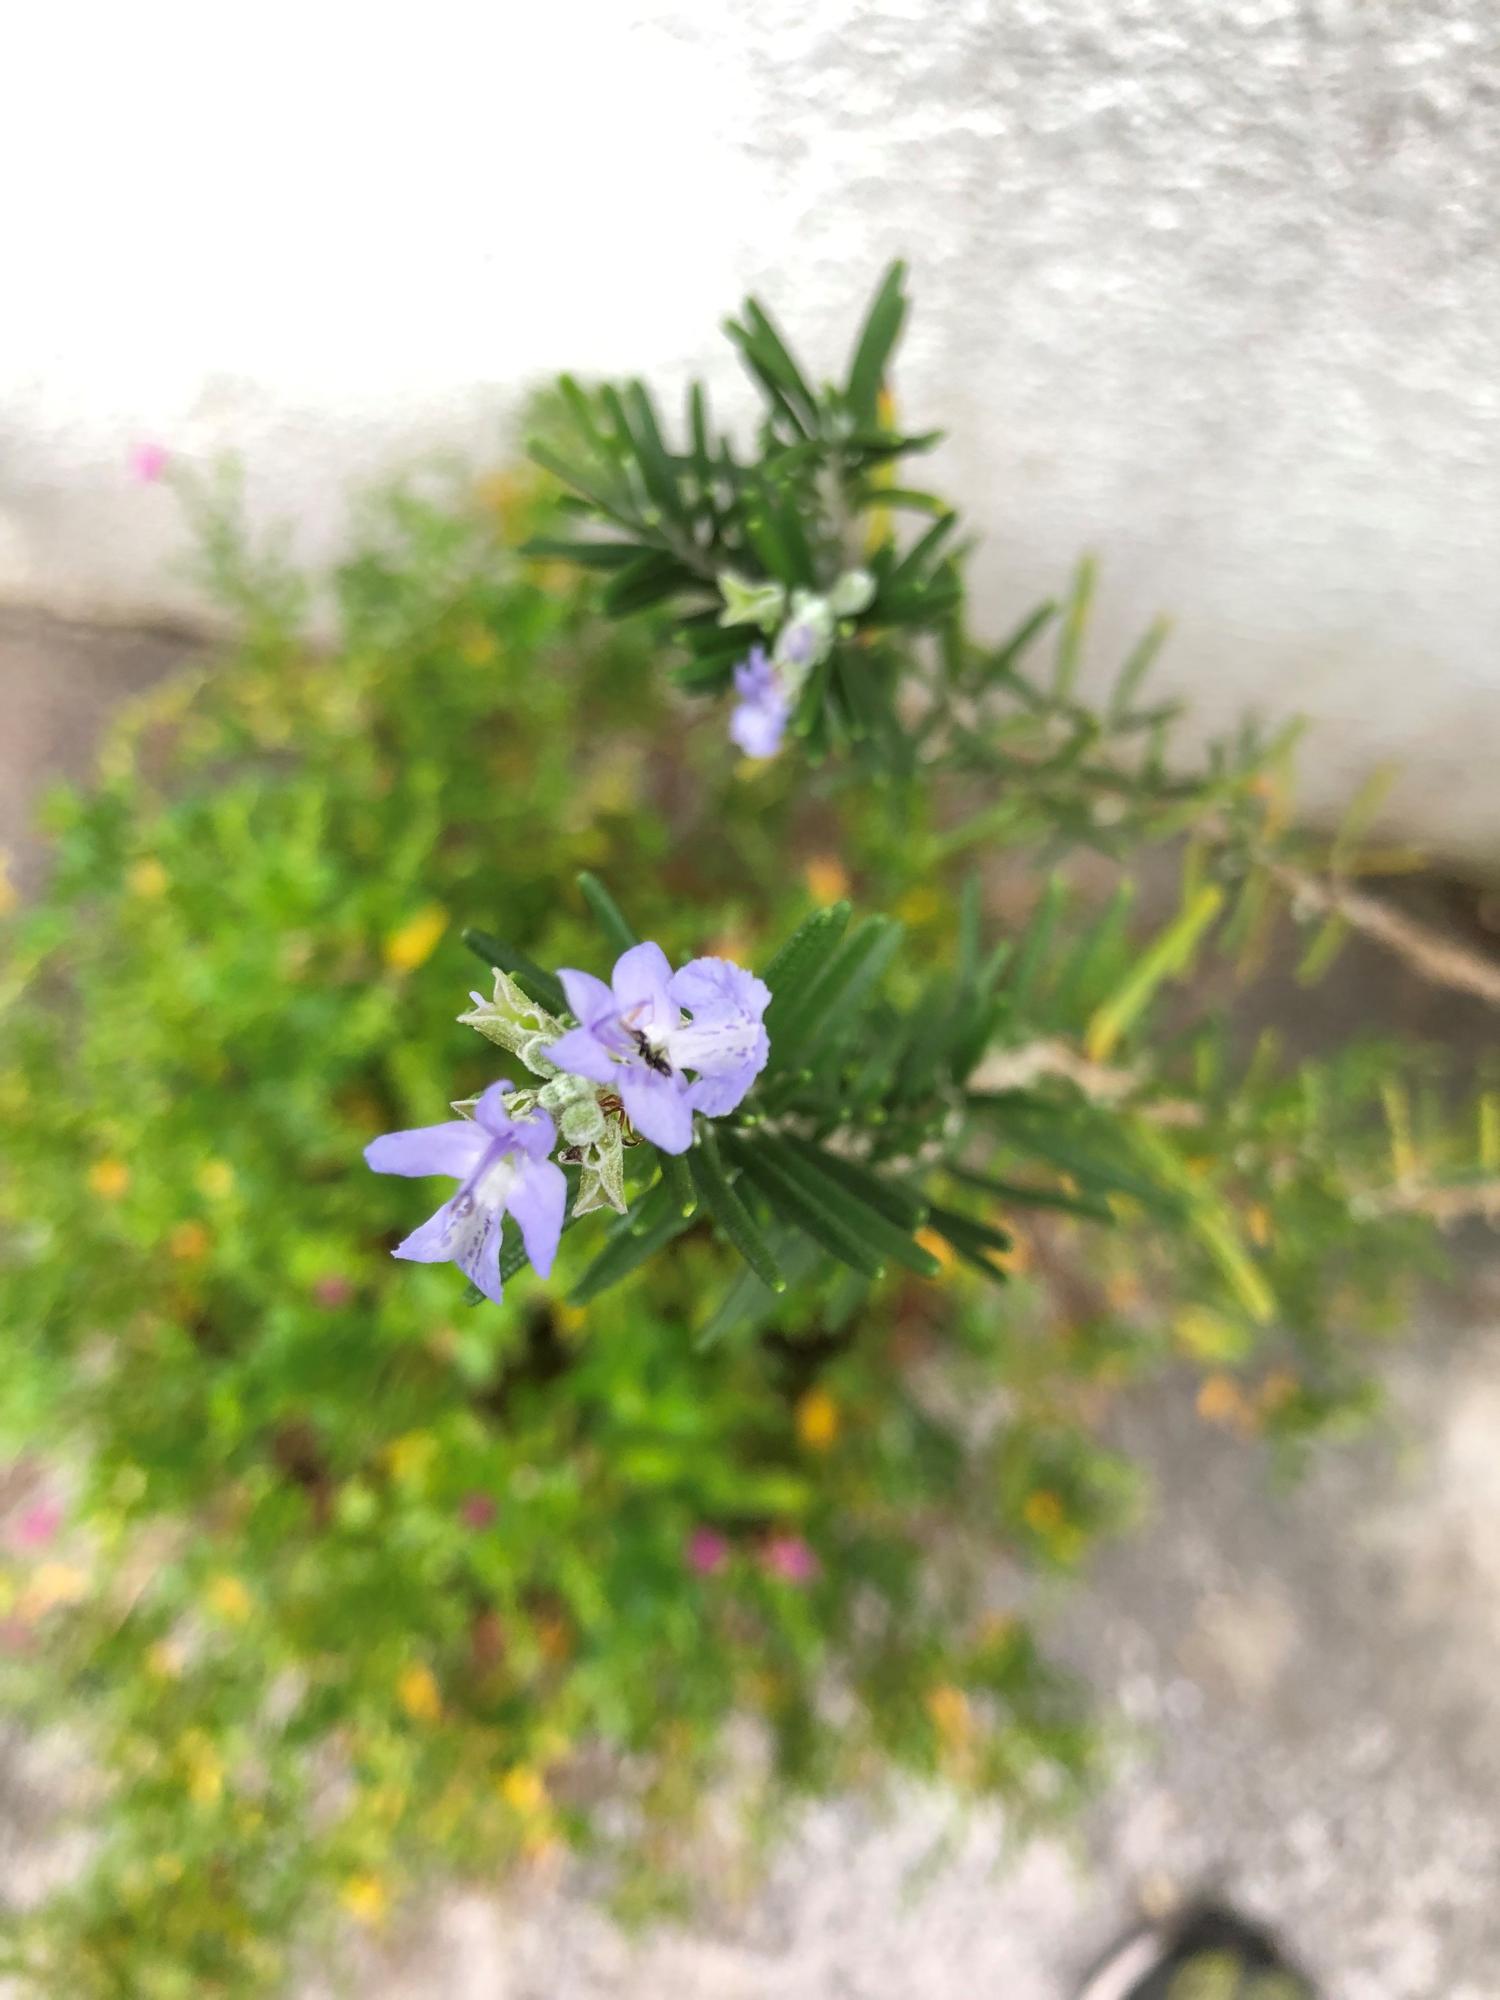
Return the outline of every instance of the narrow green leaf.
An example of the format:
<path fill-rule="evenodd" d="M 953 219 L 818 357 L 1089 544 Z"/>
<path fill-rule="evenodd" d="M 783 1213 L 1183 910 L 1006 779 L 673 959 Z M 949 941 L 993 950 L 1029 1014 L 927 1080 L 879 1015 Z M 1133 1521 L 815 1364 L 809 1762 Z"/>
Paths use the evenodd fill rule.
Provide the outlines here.
<path fill-rule="evenodd" d="M 1038 1207 L 1076 1215 L 1113 1226 L 1117 1219 L 1107 1203 L 1049 1188 L 1042 1188 L 951 1164 L 943 1169 L 951 1178 L 965 1185 L 1026 1207 Z"/>
<path fill-rule="evenodd" d="M 1081 662 L 1096 580 L 1096 566 L 1093 558 L 1086 556 L 1078 563 L 1059 636 L 1054 673 L 1053 692 L 1058 701 L 1071 700 Z"/>
<path fill-rule="evenodd" d="M 577 885 L 607 941 L 617 955 L 629 949 L 639 941 L 636 935 L 605 886 L 590 871 L 580 871 L 576 878 Z"/>
<path fill-rule="evenodd" d="M 700 580 L 675 557 L 662 552 L 650 550 L 638 555 L 612 577 L 603 594 L 603 607 L 610 616 L 623 617 L 648 608 L 682 592 L 701 588 Z"/>
<path fill-rule="evenodd" d="M 1004 1233 L 951 1210 L 934 1205 L 929 1214 L 928 1227 L 946 1241 L 957 1255 L 992 1281 L 998 1283 L 1008 1282 L 1008 1274 L 992 1261 L 992 1252 L 1004 1253 L 1010 1248 L 1012 1239 Z"/>
<path fill-rule="evenodd" d="M 765 1287 L 776 1293 L 786 1290 L 786 1281 L 767 1238 L 725 1174 L 712 1133 L 706 1131 L 687 1157 L 694 1187 L 708 1216 Z"/>
<path fill-rule="evenodd" d="M 553 974 L 546 972 L 524 953 L 481 929 L 467 928 L 462 932 L 462 941 L 482 962 L 493 969 L 498 969 L 516 978 L 530 997 L 551 1013 L 562 1016 L 568 1012 L 566 996 L 560 983 Z"/>
<path fill-rule="evenodd" d="M 575 540 L 562 537 L 535 536 L 520 546 L 519 555 L 538 560 L 563 560 L 588 570 L 610 572 L 623 570 L 640 559 L 644 552 L 639 545 L 623 542 Z"/>
<path fill-rule="evenodd" d="M 893 1260 L 924 1277 L 936 1276 L 940 1268 L 936 1259 L 913 1240 L 908 1229 L 881 1211 L 885 1203 L 882 1189 L 882 1208 L 873 1205 L 851 1185 L 848 1177 L 829 1168 L 828 1157 L 811 1145 L 795 1147 L 782 1137 L 757 1134 L 750 1143 L 758 1156 L 768 1162 L 788 1187 L 798 1190 L 809 1204 L 854 1240 L 866 1246 L 875 1257 Z"/>
<path fill-rule="evenodd" d="M 904 291 L 905 264 L 898 259 L 889 266 L 872 300 L 851 357 L 845 395 L 858 423 L 874 426 L 878 421 L 878 400 L 889 362 L 900 334 L 906 310 Z"/>
<path fill-rule="evenodd" d="M 1120 1040 L 1142 1013 L 1164 981 L 1186 971 L 1201 938 L 1224 904 L 1224 890 L 1216 884 L 1206 884 L 1191 896 L 1176 920 L 1146 949 L 1119 990 L 1093 1013 L 1085 1037 L 1086 1052 L 1092 1061 L 1106 1061 Z"/>
<path fill-rule="evenodd" d="M 1130 713 L 1134 697 L 1170 634 L 1170 621 L 1159 617 L 1147 630 L 1127 657 L 1108 699 L 1107 718 L 1112 726 Z"/>
<path fill-rule="evenodd" d="M 1071 895 L 1070 887 L 1060 874 L 1055 873 L 1050 876 L 1023 935 L 1007 986 L 1008 996 L 1017 1015 L 1023 1013 L 1042 972 L 1058 923 Z"/>
<path fill-rule="evenodd" d="M 772 994 L 765 1021 L 773 1040 L 796 1007 L 803 992 L 820 973 L 836 949 L 851 916 L 851 905 L 844 900 L 811 913 L 774 955 L 762 978 Z"/>
<path fill-rule="evenodd" d="M 625 388 L 624 407 L 642 476 L 651 498 L 667 519 L 685 524 L 688 518 L 672 461 L 666 449 L 653 403 L 644 383 L 632 380 Z"/>
<path fill-rule="evenodd" d="M 780 1216 L 822 1246 L 832 1256 L 873 1279 L 884 1275 L 883 1263 L 870 1246 L 821 1209 L 809 1203 L 802 1189 L 757 1145 L 735 1141 L 730 1157 L 765 1195 Z"/>
<path fill-rule="evenodd" d="M 657 1148 L 662 1181 L 682 1217 L 692 1217 L 697 1207 L 697 1197 L 687 1158 L 683 1155 L 667 1153 Z"/>
<path fill-rule="evenodd" d="M 589 1265 L 569 1295 L 573 1304 L 584 1304 L 630 1275 L 689 1226 L 689 1218 L 683 1216 L 662 1180 L 654 1184 L 634 1211 L 620 1220 L 602 1250 Z"/>
<path fill-rule="evenodd" d="M 899 948 L 904 927 L 892 918 L 873 916 L 864 920 L 823 965 L 820 975 L 804 988 L 794 1008 L 782 1019 L 780 1053 L 773 1039 L 771 1066 L 777 1068 L 806 1062 L 824 1040 L 854 1018 L 863 1002 L 884 975 Z"/>
<path fill-rule="evenodd" d="M 926 1218 L 927 1204 L 920 1194 L 901 1183 L 882 1176 L 872 1169 L 800 1137 L 786 1135 L 783 1143 L 814 1164 L 822 1173 L 842 1183 L 847 1190 L 882 1215 L 900 1230 L 909 1233 L 919 1229 Z"/>

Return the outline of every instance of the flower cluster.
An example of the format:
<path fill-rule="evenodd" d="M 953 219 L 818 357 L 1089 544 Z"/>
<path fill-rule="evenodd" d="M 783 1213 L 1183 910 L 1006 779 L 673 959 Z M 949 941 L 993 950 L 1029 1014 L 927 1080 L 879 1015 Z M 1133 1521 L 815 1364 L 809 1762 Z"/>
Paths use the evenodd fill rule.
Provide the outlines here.
<path fill-rule="evenodd" d="M 722 1116 L 737 1108 L 767 1061 L 770 1043 L 762 1020 L 772 995 L 762 980 L 726 959 L 702 956 L 674 971 L 658 944 L 635 944 L 618 958 L 609 984 L 582 970 L 558 972 L 573 1021 L 552 1017 L 498 969 L 492 1001 L 474 993 L 472 1009 L 458 1018 L 515 1055 L 540 1082 L 520 1091 L 501 1079 L 474 1100 L 457 1104 L 460 1119 L 382 1136 L 366 1147 L 366 1161 L 374 1171 L 410 1176 L 447 1175 L 461 1183 L 454 1195 L 392 1253 L 423 1262 L 453 1261 L 487 1298 L 501 1299 L 500 1249 L 503 1217 L 514 1216 L 529 1263 L 544 1277 L 551 1272 L 568 1202 L 564 1165 L 579 1168 L 574 1215 L 605 1205 L 624 1213 L 623 1148 L 644 1137 L 666 1154 L 683 1154 L 692 1146 L 694 1115 Z"/>
<path fill-rule="evenodd" d="M 725 604 L 719 620 L 720 626 L 752 625 L 771 637 L 770 649 L 757 643 L 733 672 L 737 701 L 728 726 L 732 742 L 746 755 L 760 760 L 775 755 L 807 677 L 830 653 L 841 621 L 854 618 L 869 607 L 875 595 L 875 580 L 863 569 L 842 573 L 826 596 L 802 590 L 793 590 L 789 606 L 784 586 L 774 582 L 753 583 L 727 570 L 717 580 Z"/>

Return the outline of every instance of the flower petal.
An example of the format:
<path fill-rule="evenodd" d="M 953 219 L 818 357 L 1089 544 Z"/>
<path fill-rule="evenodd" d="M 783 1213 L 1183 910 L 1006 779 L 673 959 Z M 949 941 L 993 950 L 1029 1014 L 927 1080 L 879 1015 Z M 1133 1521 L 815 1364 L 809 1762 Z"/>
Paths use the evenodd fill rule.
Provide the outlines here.
<path fill-rule="evenodd" d="M 579 1022 L 585 1026 L 613 1018 L 618 1011 L 614 995 L 607 984 L 592 974 L 572 969 L 559 969 L 558 977 L 566 995 L 569 1008 Z"/>
<path fill-rule="evenodd" d="M 501 1216 L 498 1210 L 491 1208 L 472 1209 L 462 1224 L 453 1245 L 453 1262 L 485 1296 L 497 1304 L 502 1301 L 502 1284 L 499 1268 L 501 1237 Z"/>
<path fill-rule="evenodd" d="M 391 1133 L 374 1139 L 365 1149 L 365 1161 L 374 1171 L 411 1177 L 442 1174 L 462 1180 L 472 1171 L 491 1143 L 490 1135 L 473 1121 L 459 1120 Z"/>
<path fill-rule="evenodd" d="M 512 1122 L 506 1112 L 505 1101 L 513 1089 L 508 1079 L 501 1079 L 486 1088 L 474 1104 L 474 1120 L 494 1138 L 508 1138 L 512 1129 Z"/>
<path fill-rule="evenodd" d="M 497 1145 L 532 1158 L 545 1158 L 552 1148 L 556 1135 L 552 1119 L 546 1111 L 536 1108 L 520 1118 L 509 1117 L 506 1107 L 511 1091 L 510 1083 L 503 1081 L 488 1087 L 475 1104 L 475 1118 Z"/>
<path fill-rule="evenodd" d="M 697 1015 L 711 1009 L 738 1009 L 759 1021 L 770 1003 L 771 995 L 764 982 L 745 968 L 723 958 L 706 956 L 689 961 L 671 979 L 669 989 L 672 999 Z"/>
<path fill-rule="evenodd" d="M 685 1080 L 678 1076 L 663 1076 L 643 1066 L 625 1066 L 616 1071 L 616 1086 L 631 1122 L 642 1135 L 667 1153 L 684 1153 L 690 1148 L 692 1137 L 692 1111 L 688 1101 Z"/>
<path fill-rule="evenodd" d="M 454 1233 L 460 1219 L 455 1213 L 456 1197 L 444 1204 L 430 1217 L 396 1246 L 392 1254 L 398 1258 L 429 1263 L 447 1261 L 452 1254 Z"/>
<path fill-rule="evenodd" d="M 627 1019 L 629 1025 L 661 1033 L 676 1024 L 678 1012 L 669 995 L 670 965 L 660 945 L 645 941 L 630 948 L 620 956 L 613 969 L 612 986 L 618 1013 Z"/>
<path fill-rule="evenodd" d="M 613 1083 L 620 1074 L 620 1066 L 613 1058 L 605 1044 L 591 1027 L 583 1026 L 566 1032 L 559 1040 L 550 1044 L 544 1052 L 548 1060 L 561 1070 L 600 1083 Z"/>
<path fill-rule="evenodd" d="M 703 957 L 690 962 L 673 977 L 672 997 L 692 1009 L 693 1019 L 669 1035 L 666 1052 L 675 1066 L 698 1072 L 688 1096 L 691 1108 L 716 1117 L 736 1108 L 767 1061 L 770 1041 L 761 1019 L 772 997 L 764 982 L 746 969 L 724 959 Z"/>
<path fill-rule="evenodd" d="M 547 1160 L 529 1160 L 520 1166 L 507 1199 L 507 1208 L 519 1224 L 528 1259 L 538 1274 L 545 1278 L 550 1274 L 560 1238 L 567 1197 L 567 1181 L 560 1168 Z"/>

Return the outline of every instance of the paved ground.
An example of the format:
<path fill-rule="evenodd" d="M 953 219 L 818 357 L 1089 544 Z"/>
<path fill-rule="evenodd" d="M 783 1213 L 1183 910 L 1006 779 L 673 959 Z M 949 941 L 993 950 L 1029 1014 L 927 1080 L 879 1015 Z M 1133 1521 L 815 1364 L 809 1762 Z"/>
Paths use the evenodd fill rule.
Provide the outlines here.
<path fill-rule="evenodd" d="M 1258 1452 L 1200 1424 L 1186 1400 L 1157 1392 L 1123 1411 L 1120 1441 L 1152 1469 L 1159 1494 L 1150 1530 L 1113 1552 L 1065 1611 L 1060 1641 L 1132 1727 L 1130 1754 L 1071 1852 L 1050 1844 L 1008 1857 L 998 1819 L 976 1816 L 920 1886 L 915 1876 L 949 1822 L 939 1800 L 909 1795 L 883 1822 L 849 1805 L 819 1809 L 750 1904 L 707 1913 L 698 1925 L 625 1940 L 576 1885 L 557 1884 L 494 1902 L 471 1896 L 445 1906 L 362 1985 L 371 2000 L 797 2000 L 1054 2000 L 1137 1899 L 1210 1881 L 1290 1931 L 1332 2000 L 1497 2000 L 1500 1983 L 1500 1299 L 1500 1251 L 1478 1240 L 1390 1367 L 1391 1422 L 1385 1434 L 1324 1455 L 1299 1489 L 1274 1494 Z M 184 644 L 0 616 L 0 843 L 16 843 L 43 773 L 86 767 L 90 739 L 106 707 L 184 655 Z M 1353 963 L 1318 1007 L 1380 1004 L 1385 1019 L 1458 1034 L 1473 1016 Z M 27 1797 L 12 1756 L 0 1757 L 0 1836 L 15 1868 Z"/>

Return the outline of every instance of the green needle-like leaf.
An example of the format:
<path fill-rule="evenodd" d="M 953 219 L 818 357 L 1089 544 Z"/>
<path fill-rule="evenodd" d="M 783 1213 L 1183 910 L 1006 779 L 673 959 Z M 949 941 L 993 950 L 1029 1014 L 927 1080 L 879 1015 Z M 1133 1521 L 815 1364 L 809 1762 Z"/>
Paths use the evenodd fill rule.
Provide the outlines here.
<path fill-rule="evenodd" d="M 727 1178 L 712 1135 L 706 1133 L 688 1156 L 688 1164 L 697 1194 L 712 1221 L 765 1286 L 776 1293 L 785 1290 L 787 1284 L 764 1233 Z"/>
<path fill-rule="evenodd" d="M 590 871 L 581 871 L 576 878 L 578 887 L 612 950 L 619 955 L 640 941 L 605 887 Z"/>
<path fill-rule="evenodd" d="M 907 1229 L 869 1201 L 826 1163 L 826 1156 L 815 1147 L 794 1148 L 787 1140 L 771 1135 L 758 1135 L 752 1143 L 757 1156 L 816 1211 L 878 1258 L 895 1260 L 922 1276 L 936 1276 L 940 1268 L 936 1259 L 913 1240 Z"/>
<path fill-rule="evenodd" d="M 497 968 L 517 979 L 530 997 L 551 1013 L 561 1016 L 568 1012 L 566 996 L 560 983 L 553 974 L 546 972 L 525 953 L 488 933 L 474 928 L 465 928 L 461 940 L 482 962 L 493 969 Z"/>

